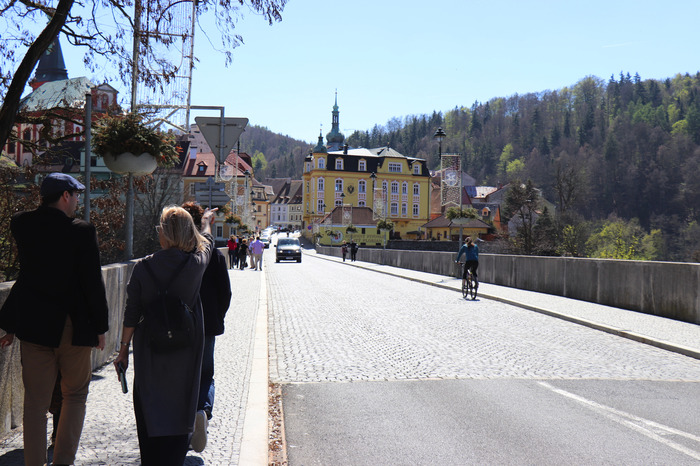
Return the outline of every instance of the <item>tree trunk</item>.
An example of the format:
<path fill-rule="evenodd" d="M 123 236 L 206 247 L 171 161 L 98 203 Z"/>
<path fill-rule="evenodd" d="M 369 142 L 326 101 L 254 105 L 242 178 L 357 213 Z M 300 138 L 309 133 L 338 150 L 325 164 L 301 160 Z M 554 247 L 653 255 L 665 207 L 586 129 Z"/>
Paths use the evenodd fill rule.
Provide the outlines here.
<path fill-rule="evenodd" d="M 0 110 L 0 148 L 4 147 L 13 128 L 22 93 L 38 61 L 58 35 L 67 20 L 68 14 L 73 6 L 74 0 L 60 0 L 51 19 L 45 28 L 31 45 L 15 73 Z"/>

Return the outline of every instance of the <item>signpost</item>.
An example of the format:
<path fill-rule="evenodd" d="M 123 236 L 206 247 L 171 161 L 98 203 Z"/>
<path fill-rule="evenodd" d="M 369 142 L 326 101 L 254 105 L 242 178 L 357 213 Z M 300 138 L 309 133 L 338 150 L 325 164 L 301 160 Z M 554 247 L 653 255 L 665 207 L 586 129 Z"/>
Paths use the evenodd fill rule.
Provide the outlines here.
<path fill-rule="evenodd" d="M 201 133 L 215 154 L 219 163 L 224 163 L 230 151 L 238 140 L 248 123 L 248 118 L 238 117 L 225 117 L 195 117 L 195 120 Z"/>

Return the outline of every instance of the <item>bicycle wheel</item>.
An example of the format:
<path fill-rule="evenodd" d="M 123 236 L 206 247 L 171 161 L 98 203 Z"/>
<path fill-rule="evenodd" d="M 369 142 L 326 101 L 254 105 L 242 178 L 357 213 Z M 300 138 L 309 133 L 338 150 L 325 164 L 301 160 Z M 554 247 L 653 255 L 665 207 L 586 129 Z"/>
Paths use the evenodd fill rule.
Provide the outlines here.
<path fill-rule="evenodd" d="M 462 290 L 463 298 L 467 298 L 469 292 L 468 287 L 468 280 L 464 278 L 462 280 Z"/>
<path fill-rule="evenodd" d="M 469 284 L 469 292 L 472 299 L 473 300 L 477 299 L 476 298 L 478 286 L 478 281 L 472 277 L 470 277 Z"/>

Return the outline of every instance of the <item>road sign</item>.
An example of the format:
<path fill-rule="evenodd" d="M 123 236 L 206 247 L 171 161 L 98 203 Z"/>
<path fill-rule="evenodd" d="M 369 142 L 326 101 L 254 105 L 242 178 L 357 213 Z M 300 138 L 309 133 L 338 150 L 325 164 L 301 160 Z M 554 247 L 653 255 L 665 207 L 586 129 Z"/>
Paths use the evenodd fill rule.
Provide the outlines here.
<path fill-rule="evenodd" d="M 221 144 L 221 118 L 217 117 L 195 117 L 195 120 L 201 133 L 211 148 L 218 161 L 222 164 L 226 159 L 230 151 L 238 140 L 248 123 L 248 118 L 238 117 L 230 117 L 224 118 L 224 132 L 223 147 Z"/>

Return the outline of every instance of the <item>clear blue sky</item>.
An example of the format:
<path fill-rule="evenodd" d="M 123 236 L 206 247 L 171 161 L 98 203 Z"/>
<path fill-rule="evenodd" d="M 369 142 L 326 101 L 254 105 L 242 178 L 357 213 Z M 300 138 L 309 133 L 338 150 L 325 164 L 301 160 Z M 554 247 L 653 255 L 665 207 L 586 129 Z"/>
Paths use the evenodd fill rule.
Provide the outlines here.
<path fill-rule="evenodd" d="M 200 60 L 193 74 L 193 105 L 225 105 L 227 116 L 247 116 L 252 123 L 314 144 L 322 124 L 324 136 L 330 129 L 334 93 L 337 88 L 341 130 L 347 136 L 355 130 L 369 130 L 376 124 L 385 125 L 390 118 L 448 110 L 495 98 L 570 86 L 589 74 L 606 80 L 622 71 L 640 75 L 643 79 L 672 77 L 676 74 L 700 72 L 700 39 L 697 22 L 700 17 L 700 0 L 599 0 L 577 1 L 547 0 L 447 0 L 436 2 L 409 0 L 356 0 L 349 2 L 326 0 L 289 0 L 281 22 L 270 26 L 261 18 L 247 12 L 237 28 L 246 43 L 233 51 L 233 63 L 226 69 L 223 55 L 215 52 L 205 37 L 197 30 L 196 55 Z M 70 58 L 65 57 L 71 78 L 79 75 L 80 57 Z M 128 91 L 121 89 L 121 94 L 128 99 Z M 218 116 L 210 111 L 204 116 Z"/>

